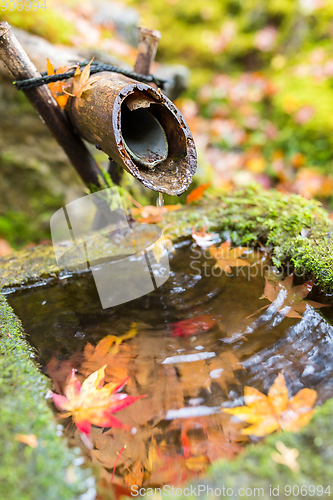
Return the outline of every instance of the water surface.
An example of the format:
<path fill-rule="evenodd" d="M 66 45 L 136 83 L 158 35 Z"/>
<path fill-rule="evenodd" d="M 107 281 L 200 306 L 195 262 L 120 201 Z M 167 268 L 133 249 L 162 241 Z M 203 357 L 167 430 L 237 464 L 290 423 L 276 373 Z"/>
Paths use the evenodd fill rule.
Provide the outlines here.
<path fill-rule="evenodd" d="M 290 397 L 306 386 L 318 392 L 317 405 L 333 396 L 333 347 L 332 306 L 318 309 L 308 306 L 302 318 L 290 318 L 278 312 L 275 304 L 262 297 L 267 273 L 272 273 L 263 254 L 249 255 L 250 262 L 260 262 L 233 272 L 232 277 L 214 268 L 215 261 L 189 241 L 184 241 L 170 257 L 171 276 L 168 281 L 159 289 L 141 298 L 113 308 L 102 310 L 92 275 L 64 276 L 45 285 L 32 287 L 8 295 L 9 302 L 22 320 L 30 342 L 36 348 L 36 358 L 44 373 L 52 378 L 54 391 L 61 393 L 73 367 L 81 380 L 106 363 L 106 382 L 129 377 L 125 390 L 131 395 L 147 395 L 116 415 L 129 429 L 103 429 L 93 426 L 90 443 L 82 439 L 70 418 L 62 422 L 70 445 L 81 447 L 88 464 L 94 463 L 100 491 L 109 491 L 111 483 L 129 491 L 133 485 L 150 485 L 178 484 L 205 472 L 208 465 L 219 458 L 233 459 L 247 442 L 240 432 L 242 425 L 223 412 L 223 408 L 243 404 L 244 387 L 248 384 L 266 394 L 279 372 L 284 371 Z M 101 354 L 95 347 L 108 335 L 120 336 L 129 331 L 136 332 L 135 336 Z M 306 298 L 329 303 L 329 298 L 313 289 Z M 295 285 L 304 282 L 304 278 L 294 278 Z M 270 306 L 257 313 L 265 305 Z"/>

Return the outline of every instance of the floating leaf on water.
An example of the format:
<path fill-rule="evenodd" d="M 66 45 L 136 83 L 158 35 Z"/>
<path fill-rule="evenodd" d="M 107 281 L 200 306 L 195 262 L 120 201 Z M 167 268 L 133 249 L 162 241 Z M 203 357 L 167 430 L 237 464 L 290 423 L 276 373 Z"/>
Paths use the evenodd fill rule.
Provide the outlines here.
<path fill-rule="evenodd" d="M 287 317 L 292 318 L 301 318 L 307 307 L 307 304 L 315 308 L 327 307 L 327 304 L 322 304 L 311 300 L 303 301 L 304 298 L 309 294 L 313 287 L 315 279 L 315 276 L 312 281 L 308 281 L 301 285 L 292 287 L 293 279 L 293 273 L 283 280 L 276 283 L 271 283 L 266 276 L 266 281 L 263 298 L 268 299 L 271 303 L 278 302 L 277 307 L 277 311 Z M 264 307 L 255 312 L 252 316 L 256 314 L 260 311 L 269 306 L 264 306 Z"/>
<path fill-rule="evenodd" d="M 170 365 L 163 365 L 157 375 L 152 396 L 152 403 L 154 411 L 154 416 L 156 422 L 162 420 L 166 417 L 168 410 L 176 410 L 185 406 L 184 393 L 182 384 L 179 380 L 176 371 L 174 367 Z"/>
<path fill-rule="evenodd" d="M 201 248 L 205 249 L 211 246 L 219 237 L 220 236 L 216 233 L 207 233 L 206 230 L 207 228 L 208 227 L 204 226 L 198 230 L 197 231 L 194 227 L 192 230 L 192 237 L 195 241 L 197 245 Z"/>
<path fill-rule="evenodd" d="M 201 316 L 196 316 L 192 318 L 173 323 L 172 328 L 173 331 L 172 336 L 175 337 L 188 337 L 196 334 L 203 331 L 207 331 L 213 328 L 216 324 L 216 320 L 209 315 L 199 315 Z"/>
<path fill-rule="evenodd" d="M 248 260 L 239 258 L 249 252 L 249 248 L 241 247 L 231 248 L 231 243 L 229 239 L 223 243 L 217 248 L 214 245 L 208 248 L 211 255 L 217 261 L 214 268 L 219 267 L 228 274 L 232 273 L 231 267 L 235 267 L 250 266 L 251 264 Z"/>
<path fill-rule="evenodd" d="M 216 357 L 211 359 L 209 363 L 210 375 L 212 382 L 218 383 L 227 395 L 230 389 L 230 385 L 237 382 L 235 378 L 235 370 L 244 370 L 243 366 L 239 362 L 239 361 L 236 357 L 231 351 L 221 353 Z"/>
<path fill-rule="evenodd" d="M 224 412 L 235 416 L 242 421 L 252 424 L 241 432 L 246 435 L 254 435 L 260 437 L 270 434 L 275 431 L 280 429 L 294 432 L 298 431 L 309 422 L 313 414 L 313 407 L 318 393 L 312 389 L 301 389 L 295 396 L 289 400 L 288 391 L 283 373 L 279 373 L 269 391 L 267 396 L 256 389 L 252 387 L 246 386 L 244 392 L 245 406 L 237 407 L 229 409 L 224 409 Z"/>
<path fill-rule="evenodd" d="M 177 370 L 180 376 L 180 380 L 185 394 L 186 396 L 195 397 L 197 396 L 202 388 L 204 388 L 209 391 L 210 389 L 212 379 L 211 378 L 209 372 L 210 371 L 206 362 L 206 360 L 201 360 L 188 363 L 181 363 L 177 364 Z"/>
<path fill-rule="evenodd" d="M 155 243 L 148 247 L 147 247 L 146 251 L 152 251 L 154 255 L 155 259 L 157 263 L 160 263 L 162 257 L 165 252 L 169 252 L 174 253 L 175 249 L 174 248 L 173 242 L 171 238 L 163 234 Z"/>
<path fill-rule="evenodd" d="M 125 426 L 112 414 L 133 403 L 138 399 L 145 396 L 130 396 L 126 394 L 117 392 L 123 388 L 127 381 L 127 379 L 115 383 L 111 383 L 104 385 L 105 377 L 105 365 L 97 371 L 94 372 L 84 381 L 82 385 L 76 376 L 74 369 L 66 387 L 64 396 L 51 392 L 52 398 L 57 407 L 66 412 L 61 416 L 66 417 L 72 415 L 75 423 L 80 432 L 89 435 L 92 424 L 101 427 L 121 427 Z"/>

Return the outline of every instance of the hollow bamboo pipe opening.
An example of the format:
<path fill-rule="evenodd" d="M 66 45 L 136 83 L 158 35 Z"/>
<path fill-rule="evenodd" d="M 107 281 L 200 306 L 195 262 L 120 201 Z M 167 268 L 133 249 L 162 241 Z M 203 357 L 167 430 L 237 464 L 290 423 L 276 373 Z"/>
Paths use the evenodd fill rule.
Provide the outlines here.
<path fill-rule="evenodd" d="M 169 149 L 167 137 L 163 127 L 158 120 L 151 112 L 144 108 L 135 109 L 134 111 L 130 111 L 125 101 L 121 108 L 121 130 L 125 148 L 133 160 L 146 167 L 153 168 L 164 161 L 167 158 Z"/>
<path fill-rule="evenodd" d="M 192 135 L 183 117 L 171 101 L 159 91 L 147 85 L 118 74 L 106 72 L 90 77 L 85 91 L 69 100 L 67 110 L 73 126 L 77 133 L 90 142 L 96 145 L 147 187 L 153 190 L 173 195 L 181 195 L 191 183 L 196 167 L 197 157 Z"/>

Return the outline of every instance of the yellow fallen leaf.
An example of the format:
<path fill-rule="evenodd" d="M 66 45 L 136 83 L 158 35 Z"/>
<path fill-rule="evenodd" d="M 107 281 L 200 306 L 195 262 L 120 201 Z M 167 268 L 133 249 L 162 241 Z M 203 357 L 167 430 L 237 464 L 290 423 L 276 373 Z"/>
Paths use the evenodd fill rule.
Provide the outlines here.
<path fill-rule="evenodd" d="M 266 168 L 266 160 L 262 157 L 254 157 L 250 159 L 249 159 L 246 165 L 247 169 L 252 172 L 258 174 L 264 172 Z"/>
<path fill-rule="evenodd" d="M 73 81 L 72 94 L 77 97 L 81 97 L 82 94 L 89 89 L 94 82 L 92 80 L 88 82 L 90 75 L 90 70 L 91 64 L 94 58 L 92 58 L 90 62 L 86 65 L 82 71 L 82 73 L 78 66 L 74 74 Z"/>
<path fill-rule="evenodd" d="M 204 455 L 201 455 L 192 457 L 186 459 L 185 464 L 186 468 L 190 470 L 195 472 L 199 472 L 204 471 L 207 467 L 209 463 L 209 459 Z"/>
<path fill-rule="evenodd" d="M 229 239 L 223 243 L 217 248 L 213 244 L 209 249 L 210 255 L 217 261 L 214 268 L 219 267 L 228 274 L 232 273 L 231 267 L 235 267 L 250 266 L 251 264 L 248 260 L 239 258 L 245 253 L 249 251 L 249 249 L 245 247 L 241 247 L 231 248 L 231 243 Z"/>
<path fill-rule="evenodd" d="M 245 406 L 226 409 L 223 412 L 236 416 L 241 420 L 252 425 L 242 430 L 242 433 L 246 435 L 253 435 L 261 437 L 280 429 L 294 432 L 298 431 L 309 422 L 314 412 L 313 407 L 318 393 L 312 389 L 302 389 L 291 399 L 288 398 L 288 392 L 283 373 L 279 373 L 269 391 L 267 396 L 256 389 L 248 386 L 245 387 L 244 392 Z"/>
<path fill-rule="evenodd" d="M 131 470 L 125 477 L 125 483 L 127 487 L 130 487 L 134 485 L 142 485 L 144 475 L 144 471 L 143 466 L 140 460 L 137 460 L 133 465 Z"/>
<path fill-rule="evenodd" d="M 175 251 L 173 243 L 171 238 L 162 234 L 162 236 L 152 245 L 145 250 L 150 251 L 151 249 L 153 253 L 156 261 L 158 263 L 161 261 L 163 254 L 166 251 L 174 253 L 173 252 Z"/>
<path fill-rule="evenodd" d="M 155 467 L 163 463 L 158 453 L 158 450 L 156 441 L 154 437 L 153 437 L 149 446 L 146 460 L 145 461 L 145 467 L 151 474 Z"/>

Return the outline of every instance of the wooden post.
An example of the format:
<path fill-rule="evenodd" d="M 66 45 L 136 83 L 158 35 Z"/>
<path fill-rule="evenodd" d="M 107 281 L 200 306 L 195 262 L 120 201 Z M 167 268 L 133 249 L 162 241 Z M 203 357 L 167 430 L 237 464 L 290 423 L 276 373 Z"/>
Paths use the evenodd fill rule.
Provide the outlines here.
<path fill-rule="evenodd" d="M 57 141 L 63 149 L 85 184 L 88 186 L 92 185 L 99 186 L 98 176 L 100 172 L 98 165 L 80 138 L 74 132 L 65 113 L 58 105 L 51 93 L 48 87 L 44 86 L 23 91 L 40 116 L 49 128 Z M 41 76 L 11 30 L 7 21 L 0 23 L 0 58 L 16 80 L 35 78 Z"/>
<path fill-rule="evenodd" d="M 136 62 L 134 67 L 134 71 L 145 76 L 150 74 L 152 64 L 154 61 L 156 53 L 161 36 L 159 31 L 143 27 L 139 27 L 139 37 L 138 50 Z"/>

